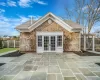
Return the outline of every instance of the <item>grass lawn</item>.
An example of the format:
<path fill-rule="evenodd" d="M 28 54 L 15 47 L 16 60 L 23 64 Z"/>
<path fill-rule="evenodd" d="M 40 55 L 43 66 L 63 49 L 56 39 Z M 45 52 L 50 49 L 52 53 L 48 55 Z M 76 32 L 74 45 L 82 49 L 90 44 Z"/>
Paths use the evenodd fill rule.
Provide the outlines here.
<path fill-rule="evenodd" d="M 4 49 L 0 49 L 0 53 L 2 53 L 10 51 L 17 50 L 19 48 L 2 48 Z"/>

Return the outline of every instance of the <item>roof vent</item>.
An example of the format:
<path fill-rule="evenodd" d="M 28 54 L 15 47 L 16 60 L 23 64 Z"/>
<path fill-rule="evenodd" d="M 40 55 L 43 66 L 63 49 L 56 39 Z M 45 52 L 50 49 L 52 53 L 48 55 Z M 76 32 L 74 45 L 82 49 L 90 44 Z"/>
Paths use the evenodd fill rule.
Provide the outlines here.
<path fill-rule="evenodd" d="M 52 20 L 50 18 L 48 21 L 48 24 L 51 24 L 52 22 Z"/>

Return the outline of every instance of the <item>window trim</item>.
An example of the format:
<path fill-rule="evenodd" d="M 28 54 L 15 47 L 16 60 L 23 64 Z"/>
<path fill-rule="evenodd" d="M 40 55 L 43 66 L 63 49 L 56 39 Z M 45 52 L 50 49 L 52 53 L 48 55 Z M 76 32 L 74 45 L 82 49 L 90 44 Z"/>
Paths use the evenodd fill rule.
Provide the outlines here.
<path fill-rule="evenodd" d="M 62 47 L 63 45 L 63 39 L 62 35 L 58 35 L 57 36 L 57 47 Z M 60 36 L 61 38 L 58 37 Z"/>
<path fill-rule="evenodd" d="M 42 47 L 42 39 L 42 35 L 38 35 L 37 38 L 38 38 L 38 42 L 37 46 L 40 47 Z M 41 38 L 39 38 L 40 36 Z M 40 46 L 39 44 L 40 42 Z"/>

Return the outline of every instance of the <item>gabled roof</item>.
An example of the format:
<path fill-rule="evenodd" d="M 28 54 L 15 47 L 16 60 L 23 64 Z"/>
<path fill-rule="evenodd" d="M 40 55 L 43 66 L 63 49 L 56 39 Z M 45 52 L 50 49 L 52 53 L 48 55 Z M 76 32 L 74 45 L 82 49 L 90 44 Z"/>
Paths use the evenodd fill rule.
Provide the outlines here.
<path fill-rule="evenodd" d="M 65 20 L 63 20 L 59 18 L 53 14 L 51 13 L 49 13 L 47 14 L 43 17 L 36 21 L 32 21 L 32 25 L 31 22 L 31 20 L 28 21 L 16 27 L 16 29 L 20 31 L 21 32 L 30 32 L 36 28 L 44 22 L 49 19 L 53 20 L 54 21 L 60 25 L 67 30 L 71 32 L 75 31 L 73 32 L 77 31 L 75 32 L 80 31 L 82 30 L 82 26 L 81 26 L 78 24 L 71 21 Z"/>

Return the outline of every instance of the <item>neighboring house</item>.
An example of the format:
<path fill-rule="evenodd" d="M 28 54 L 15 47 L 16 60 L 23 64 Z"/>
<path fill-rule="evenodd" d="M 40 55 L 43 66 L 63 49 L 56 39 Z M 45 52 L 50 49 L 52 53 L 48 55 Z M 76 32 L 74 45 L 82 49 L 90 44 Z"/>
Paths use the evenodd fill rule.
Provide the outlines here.
<path fill-rule="evenodd" d="M 51 13 L 49 13 L 47 14 L 43 17 L 36 21 L 32 20 L 30 20 L 16 27 L 16 28 L 20 33 L 20 51 L 30 51 L 39 53 L 48 52 L 56 52 L 60 53 L 68 51 L 80 51 L 81 43 L 80 45 L 81 39 L 81 33 L 80 33 L 82 29 L 82 27 L 78 24 L 71 21 L 65 20 L 63 20 L 59 18 L 53 14 Z"/>

